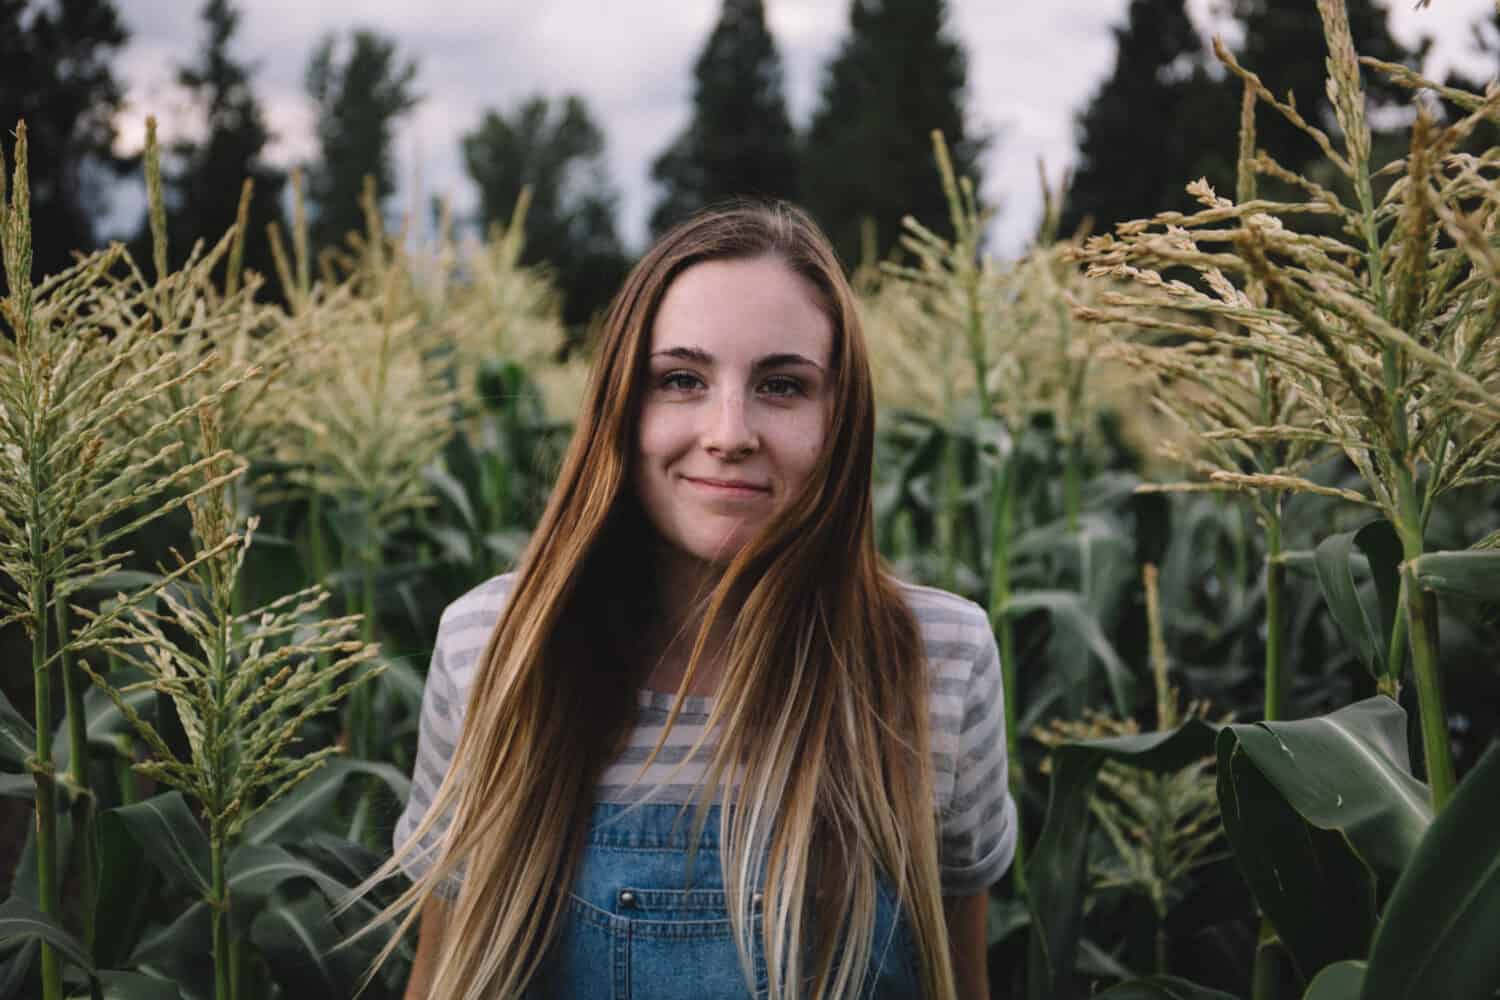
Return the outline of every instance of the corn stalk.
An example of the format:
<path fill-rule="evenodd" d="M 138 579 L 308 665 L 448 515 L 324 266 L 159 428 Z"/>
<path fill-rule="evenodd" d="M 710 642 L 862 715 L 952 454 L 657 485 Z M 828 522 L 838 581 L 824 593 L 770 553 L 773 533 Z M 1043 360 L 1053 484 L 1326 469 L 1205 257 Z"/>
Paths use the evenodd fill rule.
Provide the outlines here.
<path fill-rule="evenodd" d="M 1277 406 L 1218 430 L 1218 438 L 1242 453 L 1257 441 L 1289 447 L 1300 441 L 1336 448 L 1345 455 L 1365 483 L 1363 492 L 1317 484 L 1294 469 L 1206 469 L 1210 483 L 1225 489 L 1327 493 L 1379 511 L 1393 526 L 1404 545 L 1404 612 L 1434 806 L 1442 808 L 1455 784 L 1443 703 L 1433 602 L 1415 568 L 1425 549 L 1424 531 L 1435 501 L 1448 491 L 1495 479 L 1500 446 L 1500 255 L 1495 235 L 1500 203 L 1500 155 L 1460 153 L 1460 144 L 1479 124 L 1500 116 L 1500 89 L 1476 96 L 1429 83 L 1407 69 L 1367 62 L 1405 84 L 1434 89 L 1461 109 L 1454 122 L 1442 127 L 1419 105 L 1408 156 L 1372 171 L 1360 67 L 1339 0 L 1318 0 L 1329 47 L 1329 93 L 1341 135 L 1338 143 L 1267 89 L 1218 42 L 1215 51 L 1259 103 L 1282 115 L 1318 145 L 1353 194 L 1351 199 L 1289 170 L 1258 150 L 1245 169 L 1290 184 L 1302 200 L 1223 199 L 1201 180 L 1189 187 L 1203 208 L 1191 214 L 1172 212 L 1118 226 L 1115 234 L 1091 239 L 1082 256 L 1094 274 L 1133 282 L 1150 293 L 1110 293 L 1088 318 L 1155 326 L 1186 338 L 1172 363 L 1181 366 L 1222 355 L 1221 365 L 1250 358 L 1300 409 L 1294 422 Z M 1300 221 L 1316 215 L 1338 223 L 1337 235 L 1301 230 Z M 1170 267 L 1196 271 L 1199 284 L 1166 279 Z M 1375 179 L 1392 181 L 1377 199 Z M 1264 302 L 1246 294 L 1249 287 L 1263 290 Z"/>
<path fill-rule="evenodd" d="M 65 671 L 91 668 L 75 655 L 81 647 L 66 609 L 67 598 L 119 569 L 125 553 L 112 553 L 112 547 L 150 521 L 173 510 L 210 486 L 190 486 L 210 460 L 177 464 L 179 443 L 155 446 L 191 415 L 191 407 L 159 412 L 143 425 L 141 437 L 121 440 L 117 427 L 212 364 L 211 357 L 190 364 L 158 345 L 175 333 L 130 325 L 105 335 L 116 305 L 108 293 L 107 273 L 118 262 L 116 249 L 89 255 L 62 273 L 33 285 L 25 123 L 17 127 L 15 176 L 7 204 L 0 163 L 0 241 L 9 288 L 0 313 L 15 342 L 0 359 L 0 570 L 17 586 L 0 594 L 0 626 L 19 621 L 31 639 L 36 739 L 35 754 L 27 764 L 35 779 L 38 876 L 42 912 L 60 921 L 60 867 L 56 845 L 56 793 L 59 786 L 70 796 L 81 822 L 82 895 L 86 903 L 94 902 L 92 794 L 87 784 L 87 747 L 78 682 Z M 54 773 L 52 744 L 54 667 L 63 669 L 72 765 L 68 776 Z M 46 1000 L 61 1000 L 61 963 L 55 948 L 42 944 L 43 993 Z M 100 614 L 103 621 L 114 620 L 131 602 L 152 596 L 148 589 Z M 153 362 L 132 372 L 131 359 L 153 351 Z M 60 625 L 55 649 L 49 642 L 49 619 Z M 207 398 L 224 390 L 211 386 Z M 94 915 L 84 915 L 86 931 Z"/>

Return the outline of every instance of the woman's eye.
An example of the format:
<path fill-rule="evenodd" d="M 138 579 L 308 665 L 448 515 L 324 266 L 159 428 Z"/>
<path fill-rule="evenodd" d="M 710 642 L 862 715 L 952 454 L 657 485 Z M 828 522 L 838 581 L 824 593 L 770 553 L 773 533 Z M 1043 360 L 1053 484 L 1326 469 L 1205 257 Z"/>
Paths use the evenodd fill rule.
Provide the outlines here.
<path fill-rule="evenodd" d="M 800 394 L 803 390 L 802 383 L 798 379 L 787 376 L 776 376 L 766 380 L 763 384 L 767 389 L 770 395 L 777 396 L 788 396 Z"/>
<path fill-rule="evenodd" d="M 696 388 L 701 384 L 699 379 L 690 372 L 677 371 L 669 373 L 662 377 L 659 384 L 663 389 L 678 390 L 691 390 Z"/>

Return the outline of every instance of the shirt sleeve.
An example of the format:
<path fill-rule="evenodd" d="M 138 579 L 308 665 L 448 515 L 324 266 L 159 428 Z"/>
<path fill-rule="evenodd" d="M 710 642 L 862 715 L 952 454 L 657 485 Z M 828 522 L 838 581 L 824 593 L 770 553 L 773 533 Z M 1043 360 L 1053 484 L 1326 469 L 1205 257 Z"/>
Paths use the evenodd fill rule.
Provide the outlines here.
<path fill-rule="evenodd" d="M 1012 862 L 1016 840 L 1016 807 L 1009 790 L 1004 716 L 1003 687 L 998 650 L 986 616 L 981 611 L 981 622 L 975 630 L 977 655 L 967 686 L 956 758 L 953 796 L 940 818 L 940 871 L 943 894 L 952 896 L 977 894 L 998 881 Z"/>
<path fill-rule="evenodd" d="M 396 851 L 408 841 L 430 808 L 437 790 L 448 771 L 459 736 L 463 708 L 445 656 L 443 628 L 441 624 L 424 687 L 419 724 L 418 748 L 413 770 L 410 796 L 395 826 L 392 845 Z M 445 816 L 417 845 L 417 852 L 402 859 L 402 867 L 413 881 L 426 874 L 434 864 L 441 836 L 448 827 L 449 817 Z M 438 895 L 451 900 L 457 897 L 459 881 L 454 875 L 437 888 Z"/>

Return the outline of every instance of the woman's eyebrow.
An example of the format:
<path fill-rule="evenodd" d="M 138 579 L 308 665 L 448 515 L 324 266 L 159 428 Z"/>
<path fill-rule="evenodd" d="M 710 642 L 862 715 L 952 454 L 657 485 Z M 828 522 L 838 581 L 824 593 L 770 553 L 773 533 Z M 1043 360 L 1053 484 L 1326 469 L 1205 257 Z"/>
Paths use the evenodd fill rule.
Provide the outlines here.
<path fill-rule="evenodd" d="M 822 371 L 822 366 L 803 355 L 787 352 L 768 354 L 755 360 L 752 365 L 752 370 L 798 365 L 806 365 Z M 690 361 L 707 366 L 713 366 L 716 360 L 710 353 L 700 348 L 683 346 L 669 348 L 651 353 L 653 357 L 664 356 Z"/>

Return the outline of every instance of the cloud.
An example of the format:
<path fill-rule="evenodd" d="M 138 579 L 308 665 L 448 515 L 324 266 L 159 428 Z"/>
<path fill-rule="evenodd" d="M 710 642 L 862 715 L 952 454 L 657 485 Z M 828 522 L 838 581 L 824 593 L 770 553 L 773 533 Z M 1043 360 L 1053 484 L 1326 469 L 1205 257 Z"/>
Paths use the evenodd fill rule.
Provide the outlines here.
<path fill-rule="evenodd" d="M 327 32 L 367 26 L 396 39 L 401 52 L 419 63 L 417 86 L 427 99 L 406 122 L 395 149 L 402 188 L 395 204 L 404 207 L 428 194 L 447 194 L 459 210 L 471 208 L 476 198 L 462 168 L 459 140 L 487 107 L 510 108 L 532 93 L 580 93 L 608 136 L 608 165 L 622 197 L 622 231 L 631 244 L 641 245 L 652 198 L 648 164 L 687 120 L 692 65 L 717 16 L 718 0 L 640 0 L 606 5 L 593 0 L 424 0 L 385 0 L 316 4 L 300 0 L 245 0 L 235 51 L 257 65 L 255 83 L 276 140 L 269 157 L 284 165 L 314 155 L 312 110 L 302 90 L 302 73 L 315 43 Z M 950 23 L 969 53 L 969 107 L 977 126 L 997 136 L 986 159 L 984 195 L 1004 205 L 991 236 L 1001 252 L 1017 251 L 1034 228 L 1040 209 L 1036 162 L 1042 158 L 1053 181 L 1074 161 L 1072 117 L 1113 65 L 1111 26 L 1123 18 L 1127 0 L 1054 0 L 1047 4 L 1001 4 L 991 0 L 950 0 Z M 133 36 L 118 66 L 128 88 L 128 105 L 120 123 L 122 149 L 140 148 L 145 113 L 158 113 L 165 137 L 191 126 L 192 116 L 172 78 L 177 64 L 191 59 L 202 38 L 195 5 L 148 0 L 118 0 L 122 16 Z M 784 60 L 789 108 L 795 122 L 805 122 L 816 100 L 823 68 L 846 30 L 849 0 L 767 0 L 767 17 Z M 1434 71 L 1458 64 L 1477 74 L 1494 74 L 1467 51 L 1468 25 L 1489 13 L 1492 0 L 1446 0 L 1420 12 L 1401 2 L 1392 9 L 1392 28 L 1407 42 L 1426 32 L 1438 39 Z M 1196 16 L 1210 29 L 1214 0 L 1188 0 Z"/>

